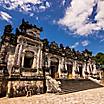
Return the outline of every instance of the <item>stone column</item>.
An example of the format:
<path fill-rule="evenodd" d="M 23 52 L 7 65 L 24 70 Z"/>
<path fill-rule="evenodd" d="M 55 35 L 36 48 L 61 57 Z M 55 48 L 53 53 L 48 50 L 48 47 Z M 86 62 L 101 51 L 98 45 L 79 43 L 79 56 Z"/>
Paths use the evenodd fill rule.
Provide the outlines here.
<path fill-rule="evenodd" d="M 97 72 L 96 66 L 97 65 L 93 64 L 93 74 L 96 74 Z"/>
<path fill-rule="evenodd" d="M 61 78 L 61 60 L 59 60 L 58 70 L 59 78 Z"/>
<path fill-rule="evenodd" d="M 0 64 L 1 62 L 3 64 L 6 60 L 5 61 L 7 53 L 6 50 L 6 47 L 9 47 L 5 45 L 5 44 L 1 46 L 0 55 Z M 6 54 L 4 53 L 6 52 Z"/>
<path fill-rule="evenodd" d="M 18 64 L 17 63 L 18 54 L 19 48 L 20 45 L 18 43 L 15 50 L 15 58 L 14 65 Z"/>
<path fill-rule="evenodd" d="M 11 97 L 11 88 L 12 82 L 10 81 L 8 81 L 8 86 L 7 84 L 8 88 L 7 86 L 8 89 L 7 90 L 6 97 L 9 97 L 7 98 Z"/>
<path fill-rule="evenodd" d="M 48 67 L 52 66 L 51 65 L 51 61 L 49 57 L 48 59 Z"/>
<path fill-rule="evenodd" d="M 86 76 L 85 75 L 86 67 L 86 63 L 83 63 L 82 74 L 82 75 L 84 78 L 84 80 Z"/>
<path fill-rule="evenodd" d="M 7 62 L 7 67 L 9 74 L 11 74 L 13 65 L 14 65 L 14 55 L 9 55 Z"/>
<path fill-rule="evenodd" d="M 89 66 L 90 68 L 90 73 L 92 73 L 93 69 L 92 71 L 92 66 L 91 62 Z"/>
<path fill-rule="evenodd" d="M 89 64 L 88 62 L 87 67 L 87 72 L 90 73 Z"/>
<path fill-rule="evenodd" d="M 48 61 L 49 73 L 51 76 L 51 61 L 50 57 L 48 57 Z"/>
<path fill-rule="evenodd" d="M 37 72 L 39 72 L 40 60 L 40 47 L 37 54 Z"/>
<path fill-rule="evenodd" d="M 62 58 L 61 65 L 61 69 L 65 68 L 64 67 L 64 58 Z"/>
<path fill-rule="evenodd" d="M 42 63 L 43 65 L 42 60 L 43 60 L 42 57 L 42 51 L 41 49 L 40 56 L 40 68 L 42 68 Z"/>
<path fill-rule="evenodd" d="M 22 65 L 20 66 L 24 67 L 24 63 L 25 53 L 23 53 L 22 58 Z"/>
<path fill-rule="evenodd" d="M 75 60 L 73 63 L 72 74 L 73 80 L 75 77 L 75 71 L 77 66 L 75 65 L 77 64 Z"/>
<path fill-rule="evenodd" d="M 34 57 L 33 61 L 32 68 L 36 68 L 37 63 L 36 60 L 36 56 L 34 52 Z"/>
<path fill-rule="evenodd" d="M 67 71 L 67 62 L 65 62 L 65 68 Z"/>
<path fill-rule="evenodd" d="M 99 75 L 100 79 L 102 79 L 102 72 L 100 70 Z"/>
<path fill-rule="evenodd" d="M 20 65 L 20 60 L 22 51 L 22 47 L 24 46 L 20 45 L 18 56 L 17 63 L 17 65 L 21 66 Z"/>

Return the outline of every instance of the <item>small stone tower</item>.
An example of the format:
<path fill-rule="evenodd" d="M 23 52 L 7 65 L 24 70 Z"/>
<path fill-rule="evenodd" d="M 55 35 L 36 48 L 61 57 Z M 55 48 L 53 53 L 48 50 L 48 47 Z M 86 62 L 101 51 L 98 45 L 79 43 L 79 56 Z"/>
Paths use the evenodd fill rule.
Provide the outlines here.
<path fill-rule="evenodd" d="M 13 43 L 12 39 L 12 35 L 14 35 L 10 32 L 12 32 L 12 26 L 10 25 L 6 25 L 4 31 L 4 32 L 1 38 L 3 40 L 1 40 L 0 55 L 0 89 L 1 87 L 0 92 L 1 90 L 0 94 L 3 96 L 5 96 L 6 92 L 6 85 L 7 83 L 5 79 L 7 75 L 8 76 L 9 76 L 7 66 L 8 55 L 11 44 L 12 41 Z"/>
<path fill-rule="evenodd" d="M 0 38 L 2 39 L 1 43 L 0 56 L 0 75 L 6 74 L 8 73 L 4 73 L 7 71 L 7 67 L 5 66 L 7 66 L 7 62 L 8 54 L 10 46 L 12 39 L 12 35 L 14 35 L 10 32 L 12 32 L 12 26 L 10 25 L 6 25 L 4 31 L 3 36 Z"/>

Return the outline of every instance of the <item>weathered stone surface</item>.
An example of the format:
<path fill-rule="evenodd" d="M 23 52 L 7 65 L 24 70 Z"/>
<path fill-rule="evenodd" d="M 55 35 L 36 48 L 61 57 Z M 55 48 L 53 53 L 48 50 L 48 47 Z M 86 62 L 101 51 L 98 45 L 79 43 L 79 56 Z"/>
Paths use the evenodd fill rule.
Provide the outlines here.
<path fill-rule="evenodd" d="M 11 81 L 11 83 L 9 84 L 12 84 L 7 86 L 9 87 L 10 86 L 11 87 L 10 92 L 7 92 L 11 94 L 10 96 L 12 97 L 21 96 L 25 96 L 29 94 L 27 93 L 31 93 L 28 95 L 38 94 L 39 93 L 43 93 L 43 81 Z"/>
<path fill-rule="evenodd" d="M 61 82 L 59 81 L 57 81 L 49 76 L 46 76 L 46 80 L 47 92 L 61 92 L 61 90 L 60 86 Z"/>
<path fill-rule="evenodd" d="M 26 104 L 104 104 L 104 86 L 103 88 L 99 88 L 88 90 L 78 92 L 74 93 L 64 94 L 63 95 L 49 94 L 45 93 L 47 94 L 37 95 L 36 95 L 29 97 L 25 97 L 11 98 L 12 99 L 6 98 L 1 98 L 0 100 L 0 104 L 21 104 L 19 103 Z"/>

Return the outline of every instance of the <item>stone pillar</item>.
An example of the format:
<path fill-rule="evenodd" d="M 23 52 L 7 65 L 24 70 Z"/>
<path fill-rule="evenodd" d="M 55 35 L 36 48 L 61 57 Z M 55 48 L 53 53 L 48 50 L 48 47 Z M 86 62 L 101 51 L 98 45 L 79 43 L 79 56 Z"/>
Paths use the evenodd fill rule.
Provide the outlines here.
<path fill-rule="evenodd" d="M 8 88 L 7 86 L 8 89 L 7 90 L 6 97 L 9 97 L 7 98 L 11 97 L 11 88 L 12 82 L 10 81 L 8 81 L 8 86 L 7 84 Z"/>
<path fill-rule="evenodd" d="M 94 72 L 93 71 L 92 66 L 91 62 L 89 68 L 90 66 L 90 73 Z"/>
<path fill-rule="evenodd" d="M 11 73 L 11 71 L 14 64 L 14 57 L 16 56 L 12 55 L 9 55 L 7 62 L 7 68 L 10 75 Z"/>
<path fill-rule="evenodd" d="M 41 49 L 40 56 L 40 68 L 42 68 L 42 63 L 43 65 L 42 60 L 43 60 L 42 57 L 42 51 Z"/>
<path fill-rule="evenodd" d="M 86 63 L 83 63 L 82 74 L 82 75 L 84 78 L 84 80 L 86 76 L 85 75 L 86 67 Z"/>
<path fill-rule="evenodd" d="M 65 68 L 67 71 L 67 62 L 65 62 Z"/>
<path fill-rule="evenodd" d="M 15 50 L 15 56 L 14 65 L 18 64 L 17 63 L 18 54 L 19 48 L 20 45 L 18 43 Z"/>
<path fill-rule="evenodd" d="M 87 67 L 87 72 L 90 73 L 89 64 L 88 62 Z"/>
<path fill-rule="evenodd" d="M 5 54 L 6 52 L 6 48 L 7 46 L 6 45 L 2 45 L 0 52 L 0 63 L 3 63 L 1 64 L 5 63 L 5 58 L 7 54 Z"/>
<path fill-rule="evenodd" d="M 102 79 L 102 72 L 100 70 L 99 75 L 100 79 Z"/>
<path fill-rule="evenodd" d="M 22 65 L 20 66 L 24 67 L 24 62 L 25 54 L 23 54 L 22 57 Z"/>
<path fill-rule="evenodd" d="M 93 74 L 96 74 L 97 72 L 96 66 L 97 65 L 93 64 Z"/>
<path fill-rule="evenodd" d="M 61 60 L 59 60 L 58 70 L 59 78 L 61 78 Z"/>
<path fill-rule="evenodd" d="M 37 63 L 36 60 L 36 56 L 34 52 L 34 57 L 33 61 L 32 68 L 36 68 Z"/>
<path fill-rule="evenodd" d="M 18 55 L 17 64 L 18 65 L 20 66 L 20 61 L 22 50 L 23 46 L 21 44 L 20 46 Z"/>
<path fill-rule="evenodd" d="M 39 72 L 40 60 L 40 47 L 37 54 L 37 72 Z"/>
<path fill-rule="evenodd" d="M 52 66 L 51 65 L 51 61 L 49 57 L 48 59 L 48 67 Z"/>
<path fill-rule="evenodd" d="M 65 68 L 64 67 L 64 58 L 62 57 L 61 65 L 61 69 Z"/>
<path fill-rule="evenodd" d="M 75 71 L 77 66 L 75 65 L 77 64 L 75 60 L 73 63 L 72 74 L 72 78 L 75 79 Z"/>
<path fill-rule="evenodd" d="M 51 76 L 51 61 L 50 57 L 48 57 L 48 61 L 49 73 Z"/>

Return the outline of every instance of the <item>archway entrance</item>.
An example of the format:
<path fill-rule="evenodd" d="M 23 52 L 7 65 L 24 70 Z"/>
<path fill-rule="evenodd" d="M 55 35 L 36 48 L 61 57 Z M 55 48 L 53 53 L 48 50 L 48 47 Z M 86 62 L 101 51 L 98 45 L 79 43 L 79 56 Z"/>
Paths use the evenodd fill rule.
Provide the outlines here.
<path fill-rule="evenodd" d="M 52 56 L 51 61 L 50 65 L 51 64 L 50 66 L 51 72 L 51 77 L 54 78 L 58 78 L 58 70 L 59 60 L 57 58 L 53 58 Z"/>
<path fill-rule="evenodd" d="M 69 79 L 72 79 L 72 68 L 74 66 L 70 63 L 68 64 L 67 64 L 68 76 Z"/>
<path fill-rule="evenodd" d="M 24 59 L 24 68 L 32 68 L 33 61 L 34 57 L 34 53 L 29 51 L 26 51 Z"/>
<path fill-rule="evenodd" d="M 82 65 L 80 65 L 79 68 L 79 74 L 81 78 L 82 76 Z"/>

